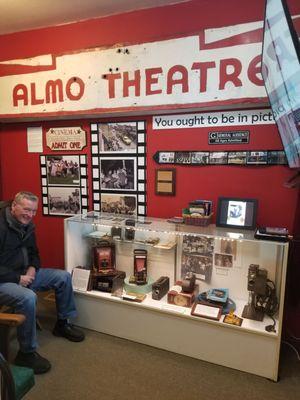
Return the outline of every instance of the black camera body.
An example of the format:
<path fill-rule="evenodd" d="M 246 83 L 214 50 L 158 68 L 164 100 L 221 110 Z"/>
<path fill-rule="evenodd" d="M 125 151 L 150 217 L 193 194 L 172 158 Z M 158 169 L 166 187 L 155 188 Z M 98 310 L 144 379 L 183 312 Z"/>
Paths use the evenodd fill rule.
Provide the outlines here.
<path fill-rule="evenodd" d="M 196 281 L 196 277 L 195 274 L 192 274 L 192 276 L 188 278 L 183 279 L 182 282 L 182 291 L 186 293 L 193 293 L 193 292 L 195 288 Z"/>
<path fill-rule="evenodd" d="M 166 295 L 169 290 L 170 285 L 169 284 L 169 277 L 165 276 L 161 276 L 159 279 L 152 284 L 152 299 L 156 300 L 160 300 L 162 297 Z"/>
<path fill-rule="evenodd" d="M 133 228 L 131 228 L 135 226 L 135 220 L 131 219 L 127 219 L 125 222 L 125 225 L 128 227 L 132 227 L 130 228 L 125 228 L 125 240 L 132 241 L 134 240 L 135 236 L 135 229 Z"/>
<path fill-rule="evenodd" d="M 138 285 L 143 285 L 147 283 L 147 251 L 142 249 L 135 249 L 134 252 L 134 269 L 135 283 Z"/>
<path fill-rule="evenodd" d="M 120 227 L 115 227 L 115 226 L 111 228 L 111 235 L 113 239 L 122 239 L 122 228 Z"/>
<path fill-rule="evenodd" d="M 126 276 L 126 273 L 122 271 L 117 271 L 116 269 L 115 273 L 107 275 L 97 274 L 93 277 L 91 290 L 95 290 L 103 292 L 108 292 L 113 294 L 121 285 L 123 287 L 124 280 Z"/>
<path fill-rule="evenodd" d="M 248 281 L 247 290 L 253 292 L 257 295 L 263 296 L 266 294 L 267 286 L 267 270 L 259 268 L 259 265 L 255 264 L 250 264 L 248 271 Z"/>

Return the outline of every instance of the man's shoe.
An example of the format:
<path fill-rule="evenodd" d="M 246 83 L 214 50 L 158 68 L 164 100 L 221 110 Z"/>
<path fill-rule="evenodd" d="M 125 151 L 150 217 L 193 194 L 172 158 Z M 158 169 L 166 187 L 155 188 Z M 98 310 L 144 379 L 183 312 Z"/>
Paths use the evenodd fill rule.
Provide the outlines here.
<path fill-rule="evenodd" d="M 49 361 L 41 356 L 36 352 L 24 353 L 20 351 L 19 351 L 14 361 L 14 364 L 20 366 L 29 368 L 33 369 L 34 373 L 37 374 L 42 374 L 47 372 L 51 369 L 51 365 Z"/>
<path fill-rule="evenodd" d="M 53 335 L 61 337 L 64 337 L 71 341 L 76 342 L 80 342 L 84 340 L 85 336 L 83 332 L 77 328 L 75 328 L 72 324 L 68 322 L 63 324 L 61 324 L 57 322 L 53 330 Z"/>

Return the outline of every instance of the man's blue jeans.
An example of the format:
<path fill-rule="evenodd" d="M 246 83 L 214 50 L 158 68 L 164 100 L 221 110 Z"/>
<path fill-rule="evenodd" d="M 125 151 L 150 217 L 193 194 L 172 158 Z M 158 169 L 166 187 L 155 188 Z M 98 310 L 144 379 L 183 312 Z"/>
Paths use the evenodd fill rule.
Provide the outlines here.
<path fill-rule="evenodd" d="M 46 291 L 54 288 L 56 301 L 57 317 L 60 319 L 66 319 L 76 317 L 76 310 L 71 279 L 71 275 L 67 272 L 59 269 L 42 268 L 37 271 L 35 279 L 29 287 L 24 287 L 15 283 L 0 283 L 0 305 L 5 305 L 10 306 L 14 309 L 16 313 L 20 313 L 25 315 L 26 319 L 24 323 L 17 328 L 17 335 L 21 352 L 30 352 L 35 351 L 37 347 L 36 328 L 36 303 L 37 297 L 35 292 L 40 291 Z"/>

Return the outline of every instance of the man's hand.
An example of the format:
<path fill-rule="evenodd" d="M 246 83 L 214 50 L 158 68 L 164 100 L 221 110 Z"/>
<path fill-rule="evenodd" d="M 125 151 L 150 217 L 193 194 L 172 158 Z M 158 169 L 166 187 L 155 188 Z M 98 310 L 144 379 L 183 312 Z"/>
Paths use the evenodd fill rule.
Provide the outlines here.
<path fill-rule="evenodd" d="M 36 273 L 36 269 L 32 266 L 29 266 L 26 272 L 27 277 L 28 276 L 31 276 L 33 279 L 34 281 Z"/>
<path fill-rule="evenodd" d="M 22 286 L 26 287 L 32 283 L 34 279 L 35 278 L 29 275 L 21 275 L 20 278 L 19 284 Z"/>
<path fill-rule="evenodd" d="M 21 275 L 20 278 L 20 285 L 26 287 L 30 285 L 34 280 L 35 279 L 36 271 L 34 267 L 30 266 L 27 270 L 26 275 Z"/>

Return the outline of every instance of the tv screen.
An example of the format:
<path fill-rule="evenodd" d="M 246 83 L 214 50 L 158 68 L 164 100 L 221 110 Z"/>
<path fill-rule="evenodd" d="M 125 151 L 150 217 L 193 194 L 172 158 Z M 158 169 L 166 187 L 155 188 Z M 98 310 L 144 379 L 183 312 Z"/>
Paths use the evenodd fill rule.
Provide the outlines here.
<path fill-rule="evenodd" d="M 256 227 L 256 223 L 257 205 L 258 203 L 256 199 L 233 198 L 224 197 L 220 197 L 218 200 L 217 215 L 216 226 L 223 227 L 227 227 L 245 229 L 253 229 Z"/>
<path fill-rule="evenodd" d="M 299 40 L 297 35 L 285 0 L 266 0 L 262 58 L 262 75 L 272 110 L 281 138 L 288 162 L 289 168 L 300 168 L 300 51 Z"/>

